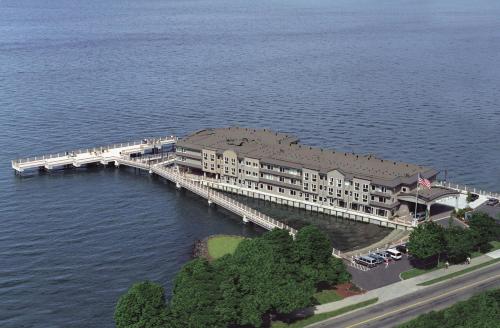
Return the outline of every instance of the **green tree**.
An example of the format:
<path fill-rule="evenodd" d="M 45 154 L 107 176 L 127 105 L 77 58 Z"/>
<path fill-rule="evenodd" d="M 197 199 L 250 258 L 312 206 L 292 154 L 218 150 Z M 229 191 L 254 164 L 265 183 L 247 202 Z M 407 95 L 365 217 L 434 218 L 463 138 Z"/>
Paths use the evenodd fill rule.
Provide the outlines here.
<path fill-rule="evenodd" d="M 459 263 L 464 261 L 471 253 L 473 249 L 474 245 L 474 241 L 471 233 L 469 230 L 456 227 L 452 227 L 445 230 L 446 252 L 451 262 L 455 263 Z"/>
<path fill-rule="evenodd" d="M 122 295 L 119 300 L 116 307 L 114 316 L 116 327 L 121 328 L 153 328 L 166 327 L 167 317 L 164 290 L 162 286 L 158 284 L 148 281 L 135 284 L 128 290 L 126 294 Z"/>
<path fill-rule="evenodd" d="M 298 261 L 303 265 L 322 263 L 327 263 L 328 259 L 331 258 L 333 249 L 331 242 L 325 233 L 315 226 L 309 225 L 299 230 L 296 236 L 295 245 L 296 256 Z"/>
<path fill-rule="evenodd" d="M 487 251 L 489 247 L 489 242 L 500 239 L 499 236 L 500 232 L 500 228 L 496 223 L 494 219 L 485 213 L 479 212 L 472 215 L 468 222 L 471 232 L 474 237 L 475 244 L 479 249 L 483 251 Z"/>
<path fill-rule="evenodd" d="M 427 222 L 418 226 L 411 232 L 409 240 L 409 252 L 417 258 L 423 260 L 433 256 L 438 256 L 438 265 L 439 263 L 440 255 L 445 249 L 445 241 L 443 228 L 434 222 Z"/>
<path fill-rule="evenodd" d="M 220 289 L 220 284 L 222 280 L 222 273 L 217 271 L 207 260 L 199 258 L 188 262 L 176 276 L 174 283 L 173 295 L 169 307 L 169 324 L 173 327 L 223 327 L 228 324 L 221 315 L 217 312 L 217 303 L 222 299 L 222 293 Z"/>

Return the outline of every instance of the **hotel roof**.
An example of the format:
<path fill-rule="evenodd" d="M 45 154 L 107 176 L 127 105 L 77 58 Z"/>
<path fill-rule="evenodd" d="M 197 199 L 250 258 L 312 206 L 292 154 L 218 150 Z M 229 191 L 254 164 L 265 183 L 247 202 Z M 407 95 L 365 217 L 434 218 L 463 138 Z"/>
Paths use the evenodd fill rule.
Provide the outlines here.
<path fill-rule="evenodd" d="M 373 155 L 362 155 L 312 147 L 299 144 L 299 139 L 291 134 L 280 133 L 265 129 L 254 129 L 235 127 L 224 128 L 206 129 L 198 131 L 178 141 L 177 146 L 198 150 L 204 149 L 213 150 L 220 154 L 226 150 L 233 150 L 241 158 L 246 157 L 258 159 L 263 163 L 280 165 L 285 167 L 301 169 L 305 168 L 318 171 L 325 174 L 336 169 L 349 179 L 353 177 L 370 180 L 375 183 L 391 187 L 401 184 L 411 184 L 416 182 L 418 172 L 423 177 L 427 178 L 437 175 L 437 171 L 431 168 L 395 161 L 381 159 Z"/>

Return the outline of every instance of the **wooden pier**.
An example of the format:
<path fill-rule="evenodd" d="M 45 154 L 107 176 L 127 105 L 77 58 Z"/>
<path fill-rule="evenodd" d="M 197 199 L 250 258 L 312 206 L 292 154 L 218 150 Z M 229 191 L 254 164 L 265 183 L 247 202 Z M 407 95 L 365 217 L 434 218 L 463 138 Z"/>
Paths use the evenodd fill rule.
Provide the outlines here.
<path fill-rule="evenodd" d="M 208 205 L 215 204 L 230 211 L 242 217 L 243 222 L 251 222 L 263 228 L 270 230 L 276 228 L 288 230 L 292 237 L 296 235 L 297 231 L 281 222 L 251 208 L 225 195 L 181 174 L 171 167 L 175 161 L 175 153 L 159 154 L 163 145 L 175 144 L 178 138 L 171 136 L 157 139 L 146 139 L 136 142 L 125 143 L 55 154 L 31 157 L 12 161 L 12 168 L 17 172 L 21 173 L 26 170 L 42 168 L 48 170 L 70 166 L 77 167 L 87 164 L 99 163 L 105 165 L 113 162 L 115 166 L 127 166 L 148 171 L 151 174 L 156 174 L 176 184 L 176 188 L 184 188 L 208 200 Z M 142 157 L 146 152 L 151 152 L 154 154 Z"/>

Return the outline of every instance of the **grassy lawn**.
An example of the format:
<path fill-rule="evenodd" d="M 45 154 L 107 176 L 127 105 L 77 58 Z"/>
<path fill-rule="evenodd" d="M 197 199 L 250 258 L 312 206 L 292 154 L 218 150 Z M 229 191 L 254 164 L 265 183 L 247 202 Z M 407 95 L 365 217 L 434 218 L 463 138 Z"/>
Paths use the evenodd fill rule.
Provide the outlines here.
<path fill-rule="evenodd" d="M 208 251 L 209 255 L 212 259 L 216 259 L 221 257 L 227 254 L 233 254 L 236 248 L 241 241 L 245 239 L 244 237 L 234 236 L 215 236 L 208 239 Z"/>
<path fill-rule="evenodd" d="M 489 252 L 494 251 L 500 249 L 500 241 L 494 241 L 490 242 L 490 244 L 492 247 L 492 249 L 487 252 Z M 472 258 L 477 257 L 483 255 L 483 253 L 476 251 L 477 252 L 473 252 L 471 255 Z"/>
<path fill-rule="evenodd" d="M 317 314 L 289 324 L 280 321 L 272 323 L 272 328 L 298 328 L 305 327 L 308 325 L 331 318 L 354 310 L 371 305 L 377 302 L 379 298 L 376 298 L 344 307 L 334 311 Z"/>
<path fill-rule="evenodd" d="M 401 273 L 401 278 L 404 280 L 408 279 L 427 273 L 444 267 L 444 263 L 443 262 L 439 262 L 441 263 L 437 266 L 432 268 L 426 269 L 424 269 L 414 268 Z"/>
<path fill-rule="evenodd" d="M 336 290 L 323 290 L 323 291 L 315 293 L 313 297 L 317 300 L 318 304 L 323 304 L 332 302 L 337 301 L 343 299 L 340 295 L 337 294 Z"/>
<path fill-rule="evenodd" d="M 446 275 L 441 277 L 426 281 L 417 285 L 421 286 L 426 286 L 430 285 L 446 280 L 459 276 L 472 271 L 495 263 L 499 261 L 500 261 L 500 259 L 494 259 L 489 261 L 469 267 L 465 269 Z"/>

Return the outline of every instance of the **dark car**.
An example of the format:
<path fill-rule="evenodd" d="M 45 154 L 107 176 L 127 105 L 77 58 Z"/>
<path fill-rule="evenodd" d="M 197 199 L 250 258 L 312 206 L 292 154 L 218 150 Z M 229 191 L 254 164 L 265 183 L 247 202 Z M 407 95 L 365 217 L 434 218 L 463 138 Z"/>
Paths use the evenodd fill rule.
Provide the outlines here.
<path fill-rule="evenodd" d="M 397 250 L 402 253 L 407 254 L 408 250 L 407 246 L 404 244 L 400 244 L 402 245 L 398 245 L 394 248 Z"/>
<path fill-rule="evenodd" d="M 378 264 L 383 263 L 385 259 L 385 258 L 381 256 L 376 253 L 369 253 L 368 256 L 374 258 Z"/>
<path fill-rule="evenodd" d="M 490 206 L 496 206 L 499 202 L 499 200 L 494 198 L 490 198 L 490 200 L 489 198 L 486 204 Z"/>

